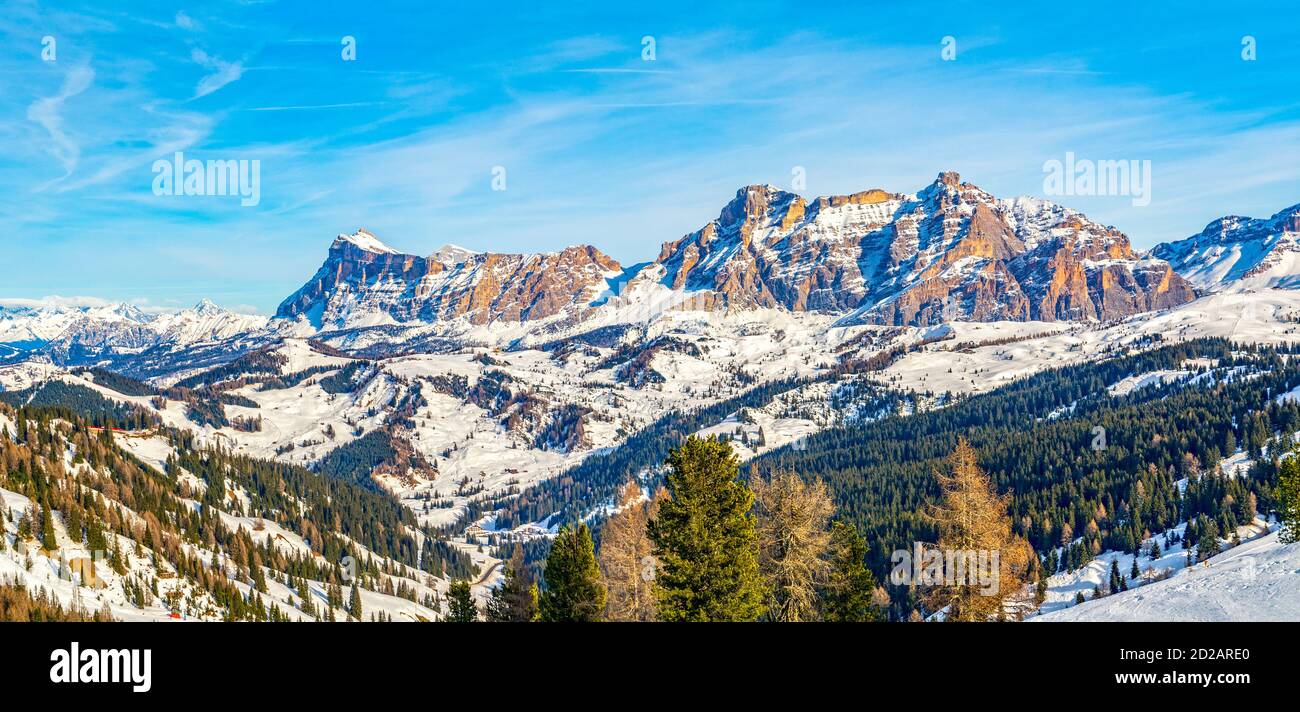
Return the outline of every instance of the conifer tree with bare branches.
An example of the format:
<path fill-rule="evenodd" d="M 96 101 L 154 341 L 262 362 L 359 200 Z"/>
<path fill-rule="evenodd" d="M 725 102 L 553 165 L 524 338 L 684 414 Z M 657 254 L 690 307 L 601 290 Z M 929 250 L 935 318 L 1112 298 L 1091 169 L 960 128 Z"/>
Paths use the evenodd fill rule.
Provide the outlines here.
<path fill-rule="evenodd" d="M 599 562 L 608 590 L 606 605 L 606 621 L 655 621 L 657 609 L 653 586 L 654 576 L 653 542 L 649 538 L 647 525 L 655 510 L 655 501 L 647 502 L 642 500 L 642 490 L 633 482 L 629 482 L 623 492 L 620 511 L 607 521 L 602 531 Z"/>
<path fill-rule="evenodd" d="M 826 580 L 831 568 L 827 553 L 831 538 L 829 524 L 834 508 L 824 483 L 819 480 L 808 482 L 792 471 L 777 471 L 769 477 L 756 476 L 751 483 L 755 496 L 756 525 L 759 547 L 759 568 L 766 585 L 766 619 L 779 622 L 798 622 L 818 619 L 818 589 Z"/>
<path fill-rule="evenodd" d="M 996 566 L 990 556 L 989 572 L 996 577 L 994 585 L 974 579 L 977 572 L 968 570 L 961 580 L 946 580 L 930 589 L 925 600 L 932 611 L 947 609 L 945 619 L 957 621 L 985 621 L 1005 618 L 1007 600 L 1019 594 L 1027 576 L 1029 560 L 1034 554 L 1026 541 L 1013 533 L 1008 513 L 1009 495 L 997 495 L 990 478 L 978 465 L 976 452 L 963 437 L 948 459 L 945 472 L 934 472 L 942 491 L 941 501 L 930 508 L 929 515 L 939 532 L 938 549 L 946 555 L 974 552 L 996 555 Z"/>

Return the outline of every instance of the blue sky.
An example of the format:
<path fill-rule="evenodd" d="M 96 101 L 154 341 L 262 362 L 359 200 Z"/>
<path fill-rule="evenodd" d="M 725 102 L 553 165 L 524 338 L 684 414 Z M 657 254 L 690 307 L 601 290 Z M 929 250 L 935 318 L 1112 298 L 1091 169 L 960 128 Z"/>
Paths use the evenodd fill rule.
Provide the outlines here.
<path fill-rule="evenodd" d="M 1138 247 L 1187 236 L 1222 214 L 1267 215 L 1300 201 L 1300 16 L 1293 3 L 1127 3 L 1108 11 L 1094 3 L 903 2 L 405 3 L 211 2 L 178 11 L 176 3 L 41 3 L 7 0 L 0 12 L 0 139 L 1 299 L 71 297 L 132 301 L 150 308 L 175 308 L 207 296 L 226 307 L 268 313 L 316 270 L 335 234 L 364 226 L 399 250 L 424 255 L 449 242 L 485 251 L 535 251 L 591 242 L 626 264 L 652 258 L 660 245 L 708 222 L 741 185 L 765 182 L 788 188 L 796 165 L 806 172 L 805 196 L 845 193 L 876 187 L 912 193 L 947 169 L 999 196 L 1043 195 L 1043 163 L 1071 151 L 1083 158 L 1152 161 L 1151 203 L 1138 208 L 1126 197 L 1054 198 L 1128 233 Z M 180 150 L 187 158 L 260 160 L 261 201 L 250 208 L 231 197 L 154 195 L 152 164 Z M 1257 60 L 1242 60 L 1242 36 L 1255 37 Z M 493 167 L 506 168 L 506 191 L 492 191 Z M 356 38 L 356 61 L 341 59 L 344 36 Z M 943 37 L 956 39 L 956 59 L 941 58 Z M 45 36 L 55 37 L 55 61 L 41 59 Z M 655 38 L 655 61 L 643 60 L 644 36 Z"/>

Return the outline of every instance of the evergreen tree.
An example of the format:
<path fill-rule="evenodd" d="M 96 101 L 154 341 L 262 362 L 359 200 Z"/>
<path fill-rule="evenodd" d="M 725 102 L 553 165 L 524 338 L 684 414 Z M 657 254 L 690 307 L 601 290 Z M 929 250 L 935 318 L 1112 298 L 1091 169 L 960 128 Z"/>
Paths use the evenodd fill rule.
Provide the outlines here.
<path fill-rule="evenodd" d="M 658 562 L 655 585 L 660 621 L 753 621 L 763 613 L 763 587 L 757 561 L 757 536 L 752 508 L 753 492 L 737 479 L 738 461 L 730 446 L 713 438 L 703 439 L 692 436 L 671 452 L 666 462 L 670 471 L 666 479 L 668 494 L 648 528 Z"/>
<path fill-rule="evenodd" d="M 875 595 L 878 584 L 873 574 L 865 565 L 866 542 L 852 525 L 837 521 L 832 524 L 829 552 L 830 570 L 828 578 L 820 591 L 821 616 L 823 620 L 831 622 L 868 622 L 885 620 L 884 610 L 875 602 Z"/>
<path fill-rule="evenodd" d="M 477 608 L 472 596 L 471 590 L 468 582 L 463 580 L 453 581 L 449 589 L 447 598 L 448 606 L 448 612 L 446 620 L 450 622 L 474 622 L 477 618 Z"/>
<path fill-rule="evenodd" d="M 42 548 L 48 551 L 53 551 L 57 549 L 57 543 L 53 523 L 53 512 L 50 507 L 47 494 L 44 502 L 42 522 Z"/>
<path fill-rule="evenodd" d="M 83 540 L 82 533 L 83 526 L 81 508 L 74 503 L 66 509 L 67 518 L 65 525 L 66 532 L 68 536 L 74 544 L 82 543 Z"/>
<path fill-rule="evenodd" d="M 1215 520 L 1204 516 L 1204 523 L 1198 527 L 1198 532 L 1196 545 L 1199 561 L 1204 561 L 1218 554 L 1219 550 L 1220 524 Z"/>
<path fill-rule="evenodd" d="M 17 535 L 19 540 L 29 540 L 33 538 L 33 519 L 30 508 L 24 510 L 18 521 Z"/>
<path fill-rule="evenodd" d="M 594 547 L 587 524 L 580 522 L 575 526 L 562 526 L 551 547 L 543 573 L 546 586 L 540 595 L 539 608 L 540 620 L 550 622 L 586 622 L 603 620 L 607 596 L 607 591 L 595 558 Z"/>
<path fill-rule="evenodd" d="M 260 556 L 257 552 L 254 552 L 252 560 L 250 564 L 250 577 L 253 582 L 254 587 L 260 592 L 265 593 L 268 591 L 265 574 Z"/>
<path fill-rule="evenodd" d="M 535 594 L 535 588 L 526 567 L 522 547 L 516 542 L 512 555 L 505 568 L 503 583 L 494 590 L 487 606 L 486 620 L 496 622 L 529 622 L 536 619 L 538 603 Z"/>
<path fill-rule="evenodd" d="M 1294 543 L 1300 540 L 1300 449 L 1296 449 L 1292 456 L 1283 460 L 1278 470 L 1278 482 L 1275 492 L 1279 517 L 1283 528 L 1280 537 L 1286 543 Z"/>
<path fill-rule="evenodd" d="M 360 593 L 359 582 L 354 582 L 351 592 L 348 610 L 349 614 L 357 621 L 361 621 L 363 613 Z"/>

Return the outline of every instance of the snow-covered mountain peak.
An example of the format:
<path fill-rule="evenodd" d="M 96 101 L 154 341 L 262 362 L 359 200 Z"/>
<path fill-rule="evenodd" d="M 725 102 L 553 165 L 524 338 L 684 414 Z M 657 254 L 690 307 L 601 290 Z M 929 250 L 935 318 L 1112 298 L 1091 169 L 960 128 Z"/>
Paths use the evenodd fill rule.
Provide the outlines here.
<path fill-rule="evenodd" d="M 476 255 L 481 254 L 477 251 L 472 250 L 451 243 L 447 243 L 431 254 L 429 259 L 449 267 L 454 267 L 463 264 Z"/>
<path fill-rule="evenodd" d="M 1123 233 L 1049 201 L 1029 198 L 1001 200 L 949 170 L 912 195 L 876 189 L 809 200 L 764 184 L 742 187 L 714 221 L 676 241 L 664 244 L 657 262 L 664 266 L 662 285 L 689 293 L 692 308 L 781 307 L 797 311 L 859 312 L 858 318 L 875 323 L 926 324 L 952 319 L 1108 319 L 1189 301 L 1194 291 L 1158 260 L 1141 263 Z"/>
<path fill-rule="evenodd" d="M 225 313 L 226 311 L 207 298 L 202 298 L 199 302 L 194 305 L 191 309 L 194 313 L 200 316 L 215 316 Z"/>
<path fill-rule="evenodd" d="M 204 298 L 191 308 L 175 311 L 147 311 L 138 305 L 117 303 L 90 306 L 53 303 L 17 307 L 0 311 L 0 359 L 7 361 L 41 359 L 65 365 L 93 363 L 152 350 L 159 358 L 201 344 L 238 351 L 240 344 L 264 337 L 268 317 L 234 313 Z"/>
<path fill-rule="evenodd" d="M 943 171 L 938 174 L 933 182 L 920 190 L 914 196 L 915 200 L 925 203 L 958 204 L 966 203 L 972 205 L 980 202 L 991 203 L 996 200 L 992 195 L 974 184 L 962 181 L 960 174 L 954 171 Z"/>
<path fill-rule="evenodd" d="M 1300 287 L 1300 204 L 1284 209 L 1265 219 L 1260 219 L 1231 215 L 1211 221 L 1202 232 L 1185 239 L 1156 246 L 1152 251 L 1153 256 L 1169 261 L 1177 271 L 1200 289 L 1210 291 L 1226 288 Z"/>
<path fill-rule="evenodd" d="M 146 323 L 152 320 L 154 315 L 135 305 L 123 302 L 86 310 L 86 314 L 94 318 L 116 318 L 137 323 Z"/>
<path fill-rule="evenodd" d="M 364 228 L 359 228 L 354 234 L 339 234 L 336 239 L 335 246 L 341 242 L 351 244 L 364 251 L 379 254 L 399 254 L 397 250 L 390 247 Z"/>
<path fill-rule="evenodd" d="M 333 244 L 318 273 L 279 306 L 275 317 L 296 324 L 305 320 L 313 329 L 324 330 L 441 322 L 479 325 L 502 321 L 535 321 L 578 311 L 588 306 L 597 293 L 605 289 L 607 276 L 621 272 L 619 264 L 592 246 L 577 246 L 550 253 L 484 253 L 448 244 L 428 257 L 375 249 L 365 240 L 366 249 L 341 235 Z"/>

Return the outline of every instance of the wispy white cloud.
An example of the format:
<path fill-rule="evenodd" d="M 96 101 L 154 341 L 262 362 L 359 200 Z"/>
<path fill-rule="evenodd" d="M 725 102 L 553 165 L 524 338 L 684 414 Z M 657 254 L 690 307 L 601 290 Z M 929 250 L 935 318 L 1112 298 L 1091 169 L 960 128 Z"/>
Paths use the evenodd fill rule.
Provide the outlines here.
<path fill-rule="evenodd" d="M 264 208 L 255 214 L 229 213 L 227 229 L 249 234 L 276 235 L 271 250 L 292 250 L 292 272 L 308 271 L 320 256 L 310 248 L 341 230 L 365 224 L 402 248 L 421 253 L 449 240 L 488 250 L 550 249 L 591 241 L 626 262 L 647 258 L 657 244 L 698 228 L 743 184 L 761 182 L 788 185 L 794 165 L 805 169 L 810 194 L 847 193 L 873 186 L 911 192 L 950 168 L 999 195 L 1041 194 L 1043 161 L 1068 151 L 1105 158 L 1162 158 L 1182 174 L 1211 170 L 1202 150 L 1233 123 L 1232 116 L 1203 117 L 1189 98 L 1160 96 L 1138 87 L 1100 86 L 1092 75 L 1025 77 L 1010 85 L 996 66 L 957 63 L 930 74 L 935 47 L 857 47 L 813 37 L 797 37 L 740 52 L 727 50 L 736 39 L 723 33 L 671 38 L 672 54 L 660 58 L 662 71 L 596 73 L 591 80 L 529 89 L 527 81 L 513 82 L 509 103 L 452 117 L 427 128 L 390 138 L 336 146 L 328 134 L 292 144 L 241 146 L 241 154 L 278 157 L 264 162 Z M 1155 204 L 1137 214 L 1126 200 L 1077 204 L 1150 245 L 1163 219 L 1162 239 L 1194 225 L 1182 206 L 1162 202 L 1158 184 Z M 601 59 L 612 45 L 586 38 L 548 48 L 539 63 L 511 60 L 505 69 L 526 76 L 563 72 L 562 61 Z M 491 169 L 506 167 L 508 191 L 491 191 Z M 1256 150 L 1245 125 L 1241 153 Z M 1175 146 L 1156 143 L 1185 136 L 1187 143 Z"/>
<path fill-rule="evenodd" d="M 138 169 L 151 165 L 154 160 L 191 148 L 207 136 L 213 123 L 213 119 L 200 114 L 167 110 L 155 105 L 141 107 L 156 125 L 147 133 L 148 139 L 139 142 L 139 147 L 126 147 L 107 152 L 97 157 L 93 170 L 86 171 L 86 176 L 64 182 L 59 187 L 59 192 L 73 192 L 108 183 L 133 169 Z M 150 176 L 142 173 L 140 186 Z"/>
<path fill-rule="evenodd" d="M 195 89 L 194 99 L 204 97 L 241 78 L 244 71 L 243 65 L 241 61 L 228 62 L 211 55 L 199 48 L 194 48 L 191 53 L 191 58 L 198 64 L 211 72 L 200 80 Z"/>
<path fill-rule="evenodd" d="M 95 72 L 87 65 L 78 65 L 70 69 L 66 74 L 59 92 L 53 96 L 39 99 L 30 105 L 27 112 L 27 118 L 41 125 L 49 135 L 49 151 L 61 165 L 65 172 L 64 177 L 71 175 L 76 168 L 80 158 L 80 145 L 64 131 L 63 109 L 67 100 L 86 91 L 92 84 Z"/>
<path fill-rule="evenodd" d="M 275 106 L 253 107 L 246 110 L 251 111 L 257 111 L 261 112 L 274 111 L 295 111 L 320 110 L 377 106 L 382 105 L 384 102 L 350 102 L 346 103 L 286 106 Z"/>
<path fill-rule="evenodd" d="M 0 297 L 0 307 L 21 308 L 32 308 L 53 307 L 74 308 L 99 307 L 108 306 L 111 302 L 103 298 L 87 296 L 71 296 L 67 297 L 56 295 L 50 295 L 40 298 Z"/>
<path fill-rule="evenodd" d="M 632 68 L 627 67 L 590 67 L 584 68 L 563 69 L 558 71 L 564 73 L 591 74 L 645 74 L 668 73 L 672 70 L 662 69 Z"/>

